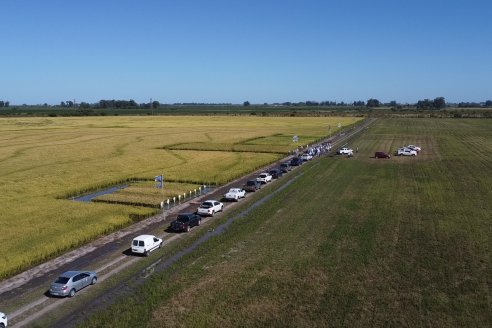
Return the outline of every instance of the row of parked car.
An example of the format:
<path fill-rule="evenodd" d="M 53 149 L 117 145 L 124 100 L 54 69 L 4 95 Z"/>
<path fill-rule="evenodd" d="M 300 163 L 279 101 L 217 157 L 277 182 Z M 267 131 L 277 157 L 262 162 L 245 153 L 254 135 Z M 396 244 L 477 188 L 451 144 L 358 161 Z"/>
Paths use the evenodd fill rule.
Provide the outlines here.
<path fill-rule="evenodd" d="M 399 148 L 395 151 L 395 155 L 398 156 L 417 156 L 417 154 L 421 151 L 421 147 L 420 147 L 413 145 L 408 145 L 403 147 Z M 385 152 L 380 151 L 376 151 L 374 157 L 377 158 L 388 158 L 388 160 L 391 156 L 390 154 Z"/>
<path fill-rule="evenodd" d="M 281 163 L 279 167 L 270 169 L 269 171 L 260 173 L 256 179 L 249 180 L 241 187 L 232 187 L 223 197 L 223 201 L 238 201 L 242 198 L 245 198 L 247 192 L 254 192 L 260 189 L 262 185 L 270 183 L 274 179 L 278 179 L 285 173 L 289 172 L 293 167 L 301 165 L 304 162 L 314 158 L 309 154 L 304 154 L 294 158 L 288 162 Z M 50 285 L 49 294 L 53 296 L 67 297 L 73 297 L 80 290 L 88 286 L 96 284 L 98 278 L 96 272 L 92 271 L 67 271 L 62 274 Z M 175 231 L 182 231 L 189 232 L 192 227 L 200 225 L 203 216 L 213 216 L 224 209 L 224 204 L 216 200 L 205 200 L 197 209 L 194 213 L 180 213 L 175 220 L 170 223 L 170 230 Z M 146 234 L 134 238 L 131 243 L 131 253 L 147 256 L 153 251 L 162 247 L 164 240 L 153 235 Z M 0 328 L 7 328 L 7 316 L 0 312 Z"/>

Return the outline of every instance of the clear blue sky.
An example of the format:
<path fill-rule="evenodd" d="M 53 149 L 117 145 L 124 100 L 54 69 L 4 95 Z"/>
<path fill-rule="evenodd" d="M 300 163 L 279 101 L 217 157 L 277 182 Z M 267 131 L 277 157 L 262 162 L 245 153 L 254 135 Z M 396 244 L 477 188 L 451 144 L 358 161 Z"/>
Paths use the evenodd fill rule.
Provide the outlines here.
<path fill-rule="evenodd" d="M 95 102 L 101 99 L 133 99 L 138 102 L 148 102 L 150 98 L 164 103 L 185 102 L 222 102 L 241 103 L 247 100 L 252 103 L 317 100 L 332 100 L 349 102 L 374 98 L 384 101 L 415 102 L 420 99 L 444 96 L 448 102 L 463 101 L 484 101 L 492 98 L 492 1 L 480 0 L 331 0 L 161 0 L 0 0 L 0 100 L 7 100 L 14 104 L 56 104 L 68 100 Z"/>

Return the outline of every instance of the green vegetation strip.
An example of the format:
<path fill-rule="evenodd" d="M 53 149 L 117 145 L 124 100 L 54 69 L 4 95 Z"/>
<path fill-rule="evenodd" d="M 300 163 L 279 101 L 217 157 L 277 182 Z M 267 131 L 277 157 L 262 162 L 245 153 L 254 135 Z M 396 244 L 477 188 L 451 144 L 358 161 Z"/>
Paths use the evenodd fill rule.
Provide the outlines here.
<path fill-rule="evenodd" d="M 241 220 L 234 222 L 225 233 L 210 240 L 167 270 L 154 276 L 134 294 L 93 317 L 82 326 L 90 327 L 150 326 L 266 326 L 270 327 L 301 326 L 490 326 L 492 322 L 490 308 L 491 262 L 491 212 L 492 186 L 490 150 L 492 146 L 491 131 L 486 121 L 423 120 L 383 120 L 370 128 L 364 139 L 355 140 L 360 150 L 354 158 L 336 157 L 323 159 L 302 177 Z M 374 151 L 391 151 L 405 143 L 416 143 L 424 148 L 418 158 L 373 159 Z"/>

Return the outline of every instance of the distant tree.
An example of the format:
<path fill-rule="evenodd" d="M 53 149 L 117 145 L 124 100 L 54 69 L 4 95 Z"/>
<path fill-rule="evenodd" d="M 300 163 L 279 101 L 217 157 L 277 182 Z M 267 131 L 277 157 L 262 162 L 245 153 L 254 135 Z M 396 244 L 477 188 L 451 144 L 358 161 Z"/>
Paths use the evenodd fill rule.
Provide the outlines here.
<path fill-rule="evenodd" d="M 353 106 L 358 106 L 360 107 L 365 106 L 365 102 L 363 101 L 354 101 L 353 104 Z"/>
<path fill-rule="evenodd" d="M 138 104 L 132 99 L 130 99 L 129 102 L 129 106 L 137 108 L 135 107 L 138 107 Z"/>
<path fill-rule="evenodd" d="M 9 107 L 10 106 L 10 102 L 9 101 L 5 101 L 5 107 Z"/>
<path fill-rule="evenodd" d="M 66 103 L 63 101 L 61 101 L 60 104 L 61 107 L 66 107 Z"/>
<path fill-rule="evenodd" d="M 250 106 L 250 102 L 249 101 L 245 101 L 243 104 L 243 106 Z"/>
<path fill-rule="evenodd" d="M 489 100 L 485 101 L 485 106 L 488 107 L 492 107 L 492 100 Z"/>
<path fill-rule="evenodd" d="M 433 103 L 433 107 L 436 109 L 441 109 L 446 107 L 445 97 L 438 97 L 434 99 Z"/>
<path fill-rule="evenodd" d="M 394 101 L 390 101 L 389 105 L 393 107 L 396 107 L 398 105 L 396 101 L 392 100 Z"/>
<path fill-rule="evenodd" d="M 368 100 L 366 106 L 369 107 L 379 107 L 380 105 L 380 101 L 376 99 L 371 98 L 371 99 Z"/>
<path fill-rule="evenodd" d="M 152 108 L 159 108 L 160 104 L 160 102 L 158 101 L 153 101 L 152 104 Z"/>
<path fill-rule="evenodd" d="M 433 106 L 433 102 L 428 99 L 423 99 L 425 100 L 419 100 L 416 105 L 417 108 L 420 109 L 428 109 L 432 107 Z"/>
<path fill-rule="evenodd" d="M 66 102 L 66 106 L 71 108 L 74 107 L 74 102 L 69 100 L 69 101 Z"/>
<path fill-rule="evenodd" d="M 5 102 L 4 101 L 0 101 L 0 108 L 5 107 Z"/>
<path fill-rule="evenodd" d="M 90 108 L 90 104 L 86 102 L 81 102 L 79 106 L 80 109 L 88 109 Z"/>

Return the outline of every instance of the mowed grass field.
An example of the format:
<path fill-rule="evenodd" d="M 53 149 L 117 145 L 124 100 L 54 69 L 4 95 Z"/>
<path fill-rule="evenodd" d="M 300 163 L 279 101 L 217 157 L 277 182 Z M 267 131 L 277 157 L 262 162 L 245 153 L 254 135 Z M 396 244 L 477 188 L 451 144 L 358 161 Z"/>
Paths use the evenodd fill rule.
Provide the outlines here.
<path fill-rule="evenodd" d="M 176 193 L 186 192 L 201 184 L 223 184 L 280 158 L 298 145 L 291 142 L 293 135 L 299 135 L 299 144 L 306 144 L 324 136 L 330 131 L 334 133 L 339 122 L 346 126 L 357 122 L 355 118 L 289 118 L 186 116 L 151 117 L 136 116 L 132 117 L 52 118 L 0 118 L 0 223 L 2 230 L 0 237 L 0 279 L 90 240 L 154 213 L 156 208 L 110 204 L 73 202 L 70 197 L 130 180 L 152 181 L 155 175 L 164 174 L 166 181 L 164 193 L 158 193 L 149 186 L 138 184 L 112 197 L 106 196 L 107 200 L 153 206 Z M 250 147 L 239 151 L 231 151 L 236 144 Z M 172 149 L 181 144 L 192 144 L 188 149 Z M 185 183 L 179 186 L 172 184 Z"/>
<path fill-rule="evenodd" d="M 294 172 L 304 171 L 304 175 L 245 217 L 233 223 L 226 233 L 206 243 L 165 272 L 157 274 L 135 293 L 90 319 L 83 327 L 177 326 L 182 327 L 382 327 L 488 327 L 492 325 L 491 269 L 492 203 L 492 128 L 490 120 L 401 119 L 386 119 L 378 121 L 350 145 L 360 148 L 353 158 L 339 157 L 324 158 L 303 166 Z M 417 158 L 373 159 L 374 151 L 392 151 L 409 142 L 424 148 Z"/>

